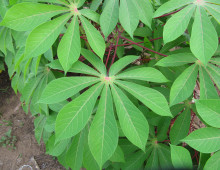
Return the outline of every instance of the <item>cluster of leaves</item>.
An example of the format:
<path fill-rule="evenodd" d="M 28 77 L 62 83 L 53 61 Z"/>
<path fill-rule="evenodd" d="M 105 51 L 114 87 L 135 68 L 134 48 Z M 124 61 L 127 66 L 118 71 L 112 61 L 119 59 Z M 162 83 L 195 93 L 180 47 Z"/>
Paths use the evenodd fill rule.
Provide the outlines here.
<path fill-rule="evenodd" d="M 142 169 L 179 168 L 220 169 L 220 101 L 219 97 L 220 81 L 220 48 L 219 44 L 220 30 L 220 0 L 159 0 L 155 1 L 145 0 L 95 0 L 91 1 L 79 0 L 16 0 L 0 0 L 1 28 L 0 49 L 5 58 L 13 89 L 20 92 L 24 110 L 35 116 L 35 137 L 40 144 L 41 137 L 46 144 L 47 153 L 56 157 L 66 168 L 77 169 L 84 167 L 88 169 Z M 193 119 L 195 115 L 204 123 L 206 127 L 191 132 Z"/>

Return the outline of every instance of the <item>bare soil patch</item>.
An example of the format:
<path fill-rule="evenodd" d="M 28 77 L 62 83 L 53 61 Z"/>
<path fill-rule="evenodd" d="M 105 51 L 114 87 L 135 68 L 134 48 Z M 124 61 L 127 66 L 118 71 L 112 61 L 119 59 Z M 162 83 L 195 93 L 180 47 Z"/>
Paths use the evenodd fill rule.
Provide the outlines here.
<path fill-rule="evenodd" d="M 34 118 L 29 114 L 27 115 L 22 109 L 19 97 L 19 95 L 16 95 L 10 87 L 11 83 L 6 72 L 0 73 L 0 140 L 11 128 L 11 137 L 9 137 L 9 143 L 14 143 L 14 147 L 7 145 L 5 148 L 1 142 L 0 147 L 0 170 L 32 170 L 30 169 L 36 170 L 41 169 L 52 170 L 60 170 L 64 169 L 54 158 L 50 156 L 45 154 L 45 145 L 43 144 L 39 145 L 35 139 L 34 134 L 34 122 L 33 124 Z M 15 139 L 13 142 L 13 138 Z"/>

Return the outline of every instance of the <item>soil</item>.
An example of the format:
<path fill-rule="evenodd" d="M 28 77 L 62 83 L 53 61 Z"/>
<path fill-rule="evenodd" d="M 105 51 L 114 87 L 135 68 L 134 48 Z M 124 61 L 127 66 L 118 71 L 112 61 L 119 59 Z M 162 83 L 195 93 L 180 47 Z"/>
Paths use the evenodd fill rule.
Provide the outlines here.
<path fill-rule="evenodd" d="M 26 114 L 22 109 L 19 97 L 19 95 L 16 95 L 10 87 L 11 83 L 6 72 L 0 73 L 0 140 L 11 128 L 11 135 L 9 138 L 10 143 L 14 144 L 14 149 L 8 145 L 5 148 L 1 142 L 0 146 L 0 170 L 37 170 L 41 169 L 50 170 L 61 170 L 65 169 L 51 156 L 45 154 L 45 146 L 43 143 L 39 145 L 35 139 L 34 134 L 34 117 L 31 116 L 31 114 Z M 14 135 L 16 140 L 12 141 Z"/>

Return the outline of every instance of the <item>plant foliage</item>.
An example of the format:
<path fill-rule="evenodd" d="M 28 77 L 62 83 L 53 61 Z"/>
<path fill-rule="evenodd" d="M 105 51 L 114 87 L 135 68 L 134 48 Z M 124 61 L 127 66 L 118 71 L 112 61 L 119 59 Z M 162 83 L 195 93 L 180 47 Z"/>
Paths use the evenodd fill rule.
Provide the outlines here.
<path fill-rule="evenodd" d="M 219 44 L 220 30 L 220 4 L 219 0 L 87 0 L 0 0 L 0 70 L 3 70 L 1 62 L 4 58 L 14 91 L 21 93 L 21 101 L 26 112 L 30 111 L 35 118 L 35 136 L 38 143 L 42 140 L 46 145 L 46 153 L 55 156 L 64 167 L 76 170 L 82 167 L 93 170 L 100 169 L 168 169 L 177 168 L 220 169 L 220 101 L 219 97 L 220 81 L 220 48 Z M 194 129 L 195 117 L 201 120 L 202 128 Z"/>

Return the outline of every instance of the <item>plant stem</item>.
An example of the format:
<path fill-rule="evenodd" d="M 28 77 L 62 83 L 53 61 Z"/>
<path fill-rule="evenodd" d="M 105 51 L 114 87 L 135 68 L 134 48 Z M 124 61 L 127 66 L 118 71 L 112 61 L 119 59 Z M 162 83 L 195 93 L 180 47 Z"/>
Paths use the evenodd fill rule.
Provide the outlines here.
<path fill-rule="evenodd" d="M 119 35 L 120 38 L 130 42 L 138 46 L 143 48 L 144 49 L 152 52 L 161 56 L 167 57 L 167 55 L 160 53 L 150 49 L 139 44 L 124 37 L 120 36 Z"/>

